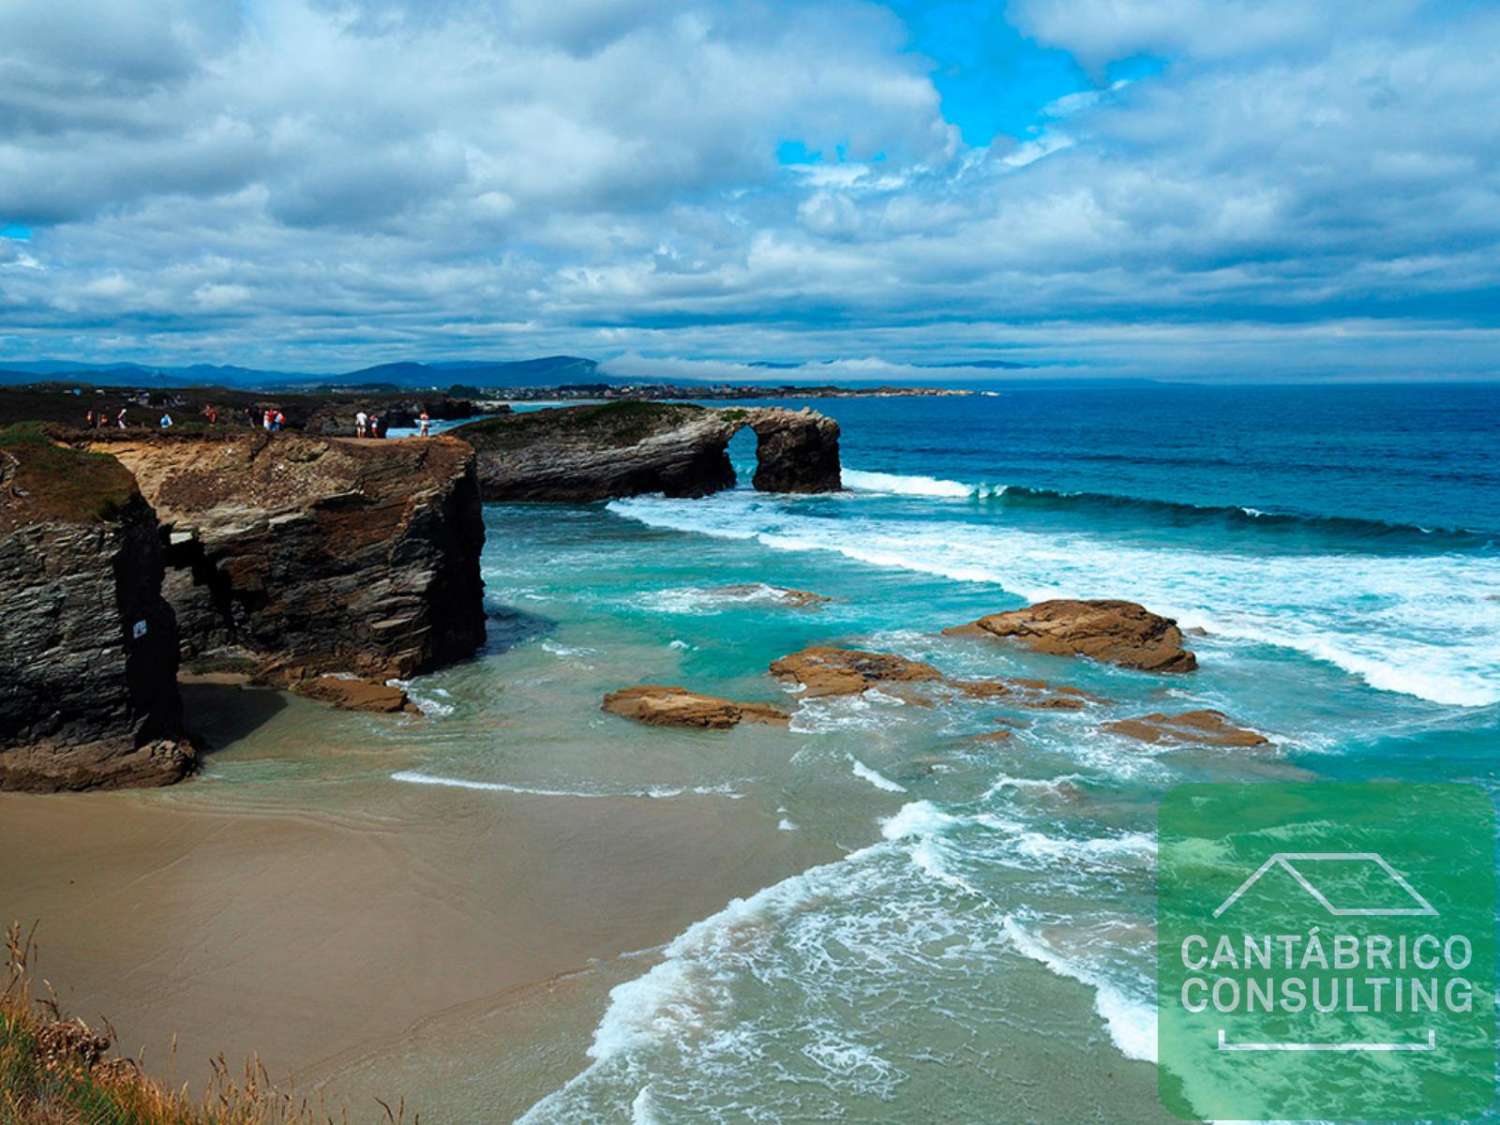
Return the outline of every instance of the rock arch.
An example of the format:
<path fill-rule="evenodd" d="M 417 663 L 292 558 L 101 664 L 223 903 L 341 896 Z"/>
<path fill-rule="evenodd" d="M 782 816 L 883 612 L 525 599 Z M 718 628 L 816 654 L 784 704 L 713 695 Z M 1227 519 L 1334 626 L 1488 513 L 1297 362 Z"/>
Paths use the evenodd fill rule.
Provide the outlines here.
<path fill-rule="evenodd" d="M 451 431 L 476 448 L 481 491 L 485 500 L 586 502 L 657 492 L 673 497 L 702 497 L 734 486 L 737 478 L 726 449 L 735 434 L 748 427 L 757 434 L 757 466 L 752 483 L 760 491 L 814 493 L 841 489 L 838 422 L 807 408 L 796 411 L 773 407 L 713 409 L 684 404 L 633 400 L 498 416 Z"/>

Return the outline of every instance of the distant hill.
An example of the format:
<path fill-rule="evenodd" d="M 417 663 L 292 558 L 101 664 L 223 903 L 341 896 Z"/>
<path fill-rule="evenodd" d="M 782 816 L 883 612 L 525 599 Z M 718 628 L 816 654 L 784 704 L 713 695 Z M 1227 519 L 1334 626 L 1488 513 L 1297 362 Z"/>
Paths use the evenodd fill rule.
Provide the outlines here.
<path fill-rule="evenodd" d="M 309 390 L 321 388 L 447 389 L 455 385 L 481 388 L 608 384 L 653 384 L 694 382 L 679 377 L 605 374 L 595 360 L 565 354 L 521 360 L 462 360 L 427 362 L 411 361 L 387 363 L 333 375 L 258 369 L 229 365 L 154 366 L 130 363 L 104 364 L 54 360 L 0 362 L 0 385 L 32 384 L 40 379 L 61 383 L 73 381 L 100 386 L 162 387 L 217 386 L 233 390 Z M 875 385 L 890 378 L 837 378 L 812 373 L 820 364 L 760 361 L 748 365 L 768 371 L 800 369 L 799 383 L 814 378 L 847 386 Z M 979 368 L 999 371 L 1024 368 L 1024 363 L 986 359 L 912 365 L 933 370 Z M 704 379 L 704 383 L 723 381 Z"/>
<path fill-rule="evenodd" d="M 571 356 L 551 356 L 517 361 L 453 361 L 432 363 L 404 362 L 378 365 L 335 376 L 314 377 L 311 381 L 324 386 L 389 385 L 408 387 L 446 387 L 456 383 L 483 387 L 498 386 L 549 386 L 573 383 L 618 383 L 626 381 L 599 373 L 597 361 Z"/>
<path fill-rule="evenodd" d="M 388 363 L 339 374 L 317 374 L 256 369 L 235 366 L 198 364 L 178 367 L 161 367 L 132 364 L 97 364 L 52 360 L 0 362 L 0 385 L 27 384 L 43 378 L 51 382 L 67 382 L 70 378 L 96 385 L 161 386 L 220 386 L 237 389 L 388 386 L 398 388 L 446 388 L 456 383 L 480 386 L 548 386 L 569 383 L 620 383 L 629 381 L 599 373 L 597 361 L 571 356 L 553 356 L 516 361 L 453 361 L 432 363 L 408 362 Z"/>

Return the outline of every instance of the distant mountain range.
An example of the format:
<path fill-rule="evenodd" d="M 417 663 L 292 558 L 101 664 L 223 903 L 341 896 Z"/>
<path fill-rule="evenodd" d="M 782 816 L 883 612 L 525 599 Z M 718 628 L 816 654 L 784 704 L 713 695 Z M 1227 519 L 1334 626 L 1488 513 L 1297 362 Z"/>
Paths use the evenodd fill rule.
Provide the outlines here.
<path fill-rule="evenodd" d="M 431 363 L 407 362 L 383 364 L 335 375 L 255 369 L 229 365 L 151 366 L 135 364 L 97 364 L 51 360 L 0 362 L 0 385 L 71 380 L 99 385 L 159 386 L 221 386 L 231 388 L 291 388 L 393 386 L 404 388 L 447 388 L 456 384 L 475 386 L 548 386 L 569 383 L 613 383 L 640 382 L 601 374 L 596 361 L 572 356 L 554 356 L 516 361 L 458 361 Z"/>
<path fill-rule="evenodd" d="M 570 384 L 623 384 L 692 382 L 681 378 L 603 374 L 596 360 L 561 355 L 514 361 L 395 362 L 368 367 L 340 374 L 320 374 L 259 369 L 228 365 L 151 366 L 130 363 L 104 364 L 51 360 L 0 362 L 0 385 L 61 381 L 118 386 L 220 386 L 231 389 L 306 390 L 327 387 L 392 387 L 402 389 L 447 389 L 455 385 L 474 387 L 540 387 Z M 759 361 L 748 365 L 769 371 L 798 370 L 798 382 L 816 381 L 849 385 L 871 385 L 882 380 L 830 377 L 819 380 L 812 374 L 820 364 Z M 966 368 L 1000 371 L 1022 369 L 1027 365 L 1003 360 L 968 360 L 917 365 L 935 371 Z M 702 380 L 713 384 L 734 380 Z"/>

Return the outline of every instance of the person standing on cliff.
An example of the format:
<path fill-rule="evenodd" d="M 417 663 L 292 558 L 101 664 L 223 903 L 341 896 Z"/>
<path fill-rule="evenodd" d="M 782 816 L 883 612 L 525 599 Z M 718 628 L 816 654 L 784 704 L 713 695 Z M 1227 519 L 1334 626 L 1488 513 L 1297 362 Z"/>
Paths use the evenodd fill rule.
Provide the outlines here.
<path fill-rule="evenodd" d="M 365 438 L 367 431 L 368 417 L 364 410 L 360 410 L 355 414 L 356 430 L 356 438 Z"/>
<path fill-rule="evenodd" d="M 118 427 L 123 430 L 127 428 L 127 408 L 122 406 L 116 417 Z"/>
<path fill-rule="evenodd" d="M 425 407 L 419 415 L 419 436 L 425 438 L 430 436 L 430 417 Z"/>

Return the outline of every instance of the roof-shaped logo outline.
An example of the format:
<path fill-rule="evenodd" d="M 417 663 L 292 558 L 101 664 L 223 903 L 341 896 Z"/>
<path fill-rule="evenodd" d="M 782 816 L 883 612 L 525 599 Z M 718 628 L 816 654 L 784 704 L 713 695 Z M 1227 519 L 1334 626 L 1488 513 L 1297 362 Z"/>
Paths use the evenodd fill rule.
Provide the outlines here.
<path fill-rule="evenodd" d="M 1316 901 L 1331 915 L 1341 917 L 1364 916 L 1436 916 L 1439 912 L 1378 852 L 1279 852 L 1272 855 L 1234 891 L 1213 913 L 1212 917 L 1219 918 L 1252 886 L 1274 867 L 1280 866 Z M 1355 861 L 1372 862 L 1381 868 L 1417 905 L 1410 907 L 1385 907 L 1363 908 L 1336 907 L 1294 864 L 1301 861 Z"/>

